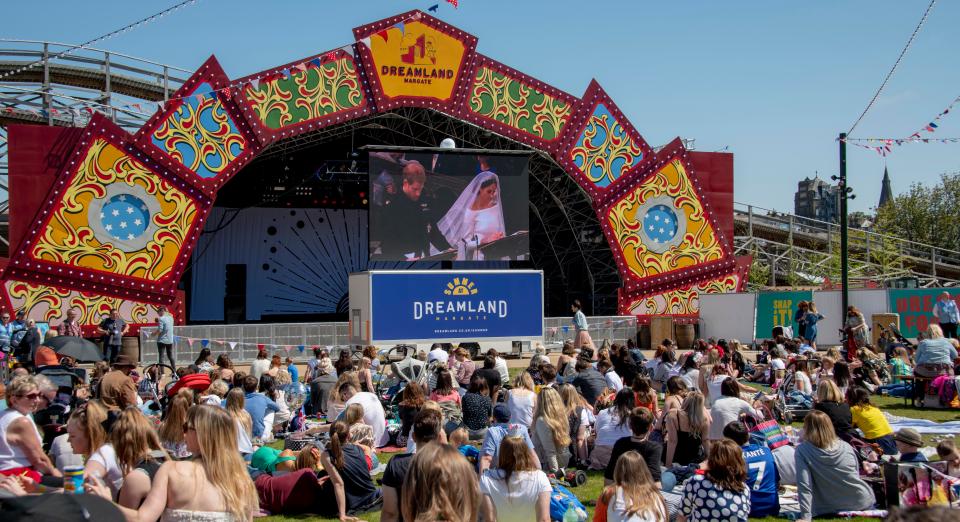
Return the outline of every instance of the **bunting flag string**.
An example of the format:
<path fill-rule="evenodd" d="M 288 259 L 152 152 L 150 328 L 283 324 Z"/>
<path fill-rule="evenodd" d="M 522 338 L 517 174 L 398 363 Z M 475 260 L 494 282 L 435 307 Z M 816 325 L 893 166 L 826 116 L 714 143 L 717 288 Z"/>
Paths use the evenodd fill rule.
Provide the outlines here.
<path fill-rule="evenodd" d="M 0 76 L 0 80 L 34 68 L 52 60 L 61 58 L 95 43 L 106 40 L 161 18 L 197 1 L 198 0 L 184 0 L 177 4 L 152 15 L 141 19 L 115 30 L 80 44 L 71 46 L 61 52 L 30 63 Z"/>
<path fill-rule="evenodd" d="M 259 343 L 249 343 L 230 340 L 203 338 L 198 338 L 183 336 L 174 336 L 174 343 L 179 344 L 186 343 L 188 347 L 192 348 L 194 343 L 199 342 L 203 348 L 208 348 L 210 343 L 229 347 L 230 350 L 234 350 L 239 346 L 245 346 L 256 347 L 258 351 L 276 351 L 283 350 L 288 354 L 295 349 L 301 354 L 305 352 L 307 348 L 314 349 L 323 347 L 330 351 L 333 346 L 316 344 L 314 345 L 301 344 L 295 345 L 283 345 Z"/>
<path fill-rule="evenodd" d="M 952 100 L 948 106 L 944 109 L 934 118 L 924 125 L 918 130 L 906 138 L 846 138 L 845 141 L 850 144 L 863 148 L 873 150 L 882 156 L 886 156 L 891 153 L 894 146 L 900 146 L 910 143 L 957 143 L 960 138 L 929 138 L 926 133 L 934 133 L 939 128 L 941 119 L 948 115 L 960 101 L 960 95 Z"/>

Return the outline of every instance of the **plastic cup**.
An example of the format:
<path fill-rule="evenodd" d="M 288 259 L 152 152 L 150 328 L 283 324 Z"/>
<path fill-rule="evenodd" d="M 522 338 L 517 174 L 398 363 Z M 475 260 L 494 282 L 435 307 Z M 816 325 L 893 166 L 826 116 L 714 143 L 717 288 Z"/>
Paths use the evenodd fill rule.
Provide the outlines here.
<path fill-rule="evenodd" d="M 68 466 L 64 468 L 64 492 L 69 493 L 80 494 L 84 492 L 84 488 L 83 484 L 84 480 L 84 470 L 83 466 Z"/>

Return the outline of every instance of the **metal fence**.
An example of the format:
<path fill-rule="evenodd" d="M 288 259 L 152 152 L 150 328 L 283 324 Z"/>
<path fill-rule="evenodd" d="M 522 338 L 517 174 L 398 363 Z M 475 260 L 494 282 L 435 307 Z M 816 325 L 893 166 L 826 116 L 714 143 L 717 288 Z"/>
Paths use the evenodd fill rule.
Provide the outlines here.
<path fill-rule="evenodd" d="M 300 359 L 311 356 L 310 351 L 313 346 L 324 346 L 330 348 L 334 356 L 341 349 L 349 346 L 349 330 L 347 322 L 329 322 L 325 323 L 294 323 L 174 326 L 176 339 L 173 355 L 178 366 L 192 363 L 205 344 L 215 354 L 228 352 L 235 363 L 247 363 L 254 359 L 259 349 L 257 345 L 264 345 L 270 353 L 289 354 L 291 358 Z M 622 342 L 628 338 L 635 338 L 637 329 L 636 317 L 631 316 L 600 316 L 588 318 L 591 335 L 598 346 L 605 339 Z M 544 343 L 559 343 L 573 339 L 573 330 L 570 317 L 544 317 Z M 140 360 L 146 363 L 156 362 L 158 358 L 155 328 L 140 328 Z"/>

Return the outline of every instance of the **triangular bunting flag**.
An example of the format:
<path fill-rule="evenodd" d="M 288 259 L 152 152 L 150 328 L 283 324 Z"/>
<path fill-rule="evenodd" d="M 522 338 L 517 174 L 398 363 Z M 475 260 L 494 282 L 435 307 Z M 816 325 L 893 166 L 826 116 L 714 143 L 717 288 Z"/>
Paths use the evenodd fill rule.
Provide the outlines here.
<path fill-rule="evenodd" d="M 257 344 L 258 351 L 264 351 L 265 347 L 265 345 L 263 344 Z"/>
<path fill-rule="evenodd" d="M 256 90 L 259 88 L 260 82 L 259 78 L 254 78 L 249 82 L 253 89 Z"/>
<path fill-rule="evenodd" d="M 234 350 L 238 343 L 234 341 L 230 341 L 226 343 L 228 344 L 230 349 L 233 350 Z"/>
<path fill-rule="evenodd" d="M 298 345 L 298 350 L 300 353 L 304 353 L 305 350 L 305 346 L 303 345 Z"/>
<path fill-rule="evenodd" d="M 186 339 L 188 346 L 192 348 L 192 345 L 195 339 L 187 337 Z"/>
<path fill-rule="evenodd" d="M 363 38 L 359 41 L 362 43 L 367 47 L 370 48 L 370 36 Z"/>
<path fill-rule="evenodd" d="M 293 346 L 289 345 L 284 345 L 283 348 L 285 351 L 285 352 L 289 354 L 289 353 L 293 348 Z"/>
<path fill-rule="evenodd" d="M 201 345 L 204 349 L 205 348 L 209 345 L 210 341 L 209 339 L 202 339 L 201 341 Z"/>

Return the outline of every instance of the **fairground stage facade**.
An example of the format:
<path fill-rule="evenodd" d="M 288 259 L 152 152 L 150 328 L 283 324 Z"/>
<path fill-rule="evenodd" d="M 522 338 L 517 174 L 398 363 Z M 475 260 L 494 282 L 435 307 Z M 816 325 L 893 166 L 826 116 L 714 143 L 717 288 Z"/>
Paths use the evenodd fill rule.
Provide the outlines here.
<path fill-rule="evenodd" d="M 11 198 L 11 255 L 2 273 L 2 299 L 8 309 L 25 310 L 36 320 L 57 322 L 71 306 L 83 311 L 81 320 L 91 334 L 107 309 L 115 306 L 132 326 L 156 323 L 156 305 L 166 304 L 184 319 L 184 297 L 178 286 L 219 191 L 227 181 L 268 147 L 359 119 L 402 109 L 432 111 L 473 125 L 546 155 L 577 182 L 592 206 L 620 278 L 617 310 L 620 314 L 696 316 L 700 293 L 739 292 L 744 286 L 749 261 L 733 257 L 733 155 L 687 151 L 678 139 L 655 152 L 595 80 L 580 98 L 563 92 L 477 52 L 477 38 L 420 11 L 412 11 L 353 29 L 354 43 L 238 79 L 229 78 L 212 56 L 139 131 L 132 135 L 98 114 L 82 129 L 10 127 L 11 168 L 50 188 L 44 196 Z"/>

